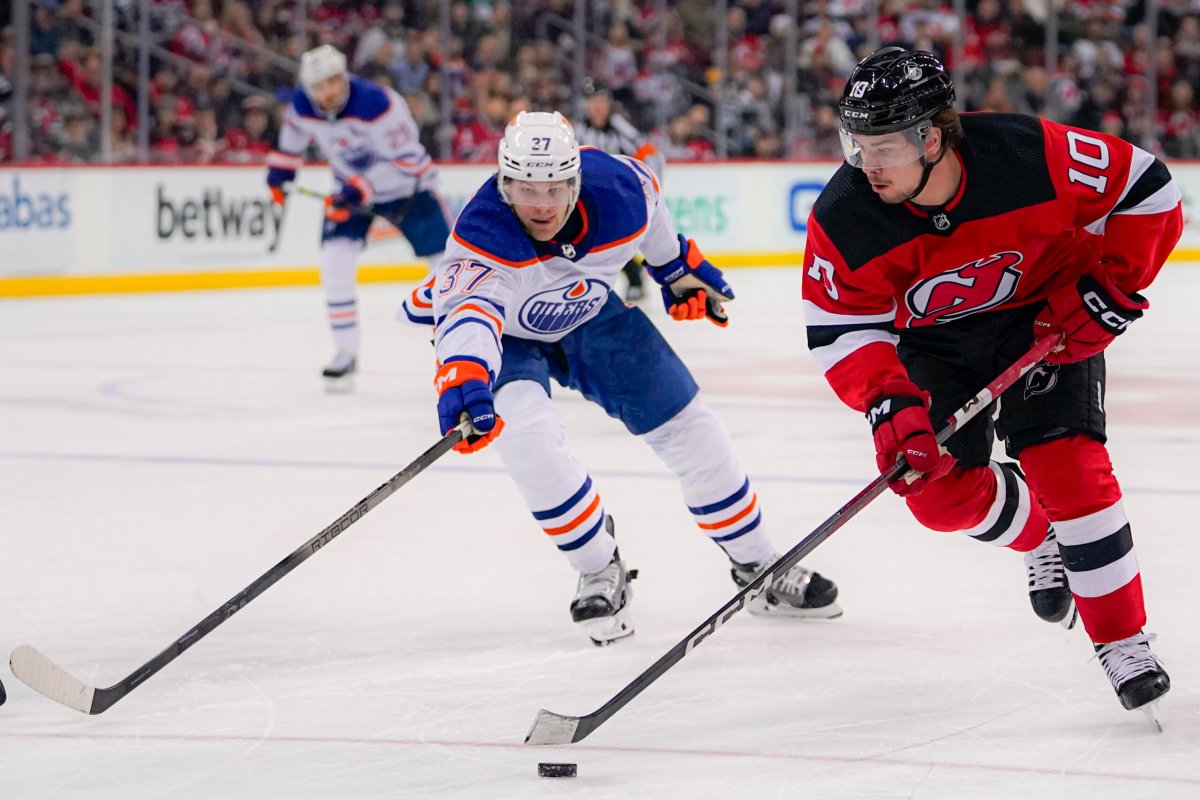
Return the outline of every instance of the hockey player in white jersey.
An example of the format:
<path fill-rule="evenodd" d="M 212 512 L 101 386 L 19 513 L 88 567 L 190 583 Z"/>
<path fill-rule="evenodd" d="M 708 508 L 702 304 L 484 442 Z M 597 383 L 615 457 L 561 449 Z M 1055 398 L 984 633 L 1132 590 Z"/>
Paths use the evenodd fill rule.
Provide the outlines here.
<path fill-rule="evenodd" d="M 509 125 L 499 148 L 499 173 L 480 188 L 458 217 L 432 289 L 436 334 L 438 413 L 443 434 L 469 416 L 476 432 L 456 448 L 471 453 L 495 440 L 500 458 L 538 524 L 581 576 L 570 613 L 595 644 L 602 645 L 632 635 L 630 573 L 617 551 L 612 525 L 593 479 L 567 446 L 563 421 L 551 401 L 551 380 L 580 392 L 649 444 L 679 479 L 684 500 L 700 529 L 729 555 L 734 582 L 744 585 L 776 558 L 753 487 L 737 459 L 724 424 L 701 400 L 692 375 L 641 310 L 627 306 L 610 290 L 622 266 L 640 249 L 662 291 L 667 311 L 677 320 L 709 319 L 726 324 L 722 302 L 734 296 L 723 275 L 706 261 L 694 242 L 676 234 L 653 174 L 640 161 L 578 146 L 572 128 L 559 113 L 522 113 Z M 834 583 L 798 564 L 755 601 L 752 612 L 825 619 L 840 615 Z"/>
<path fill-rule="evenodd" d="M 427 258 L 432 269 L 440 260 L 449 231 L 445 209 L 435 192 L 437 171 L 418 139 L 418 129 L 403 98 L 393 91 L 347 73 L 345 56 L 329 45 L 322 45 L 302 55 L 298 84 L 285 114 L 277 149 L 269 156 L 267 181 L 275 203 L 283 204 L 309 143 L 314 141 L 330 163 L 338 187 L 327 200 L 320 261 L 320 271 L 336 355 L 323 373 L 331 390 L 348 389 L 357 366 L 360 340 L 356 292 L 356 262 L 374 215 L 379 215 L 402 231 L 417 256 Z"/>

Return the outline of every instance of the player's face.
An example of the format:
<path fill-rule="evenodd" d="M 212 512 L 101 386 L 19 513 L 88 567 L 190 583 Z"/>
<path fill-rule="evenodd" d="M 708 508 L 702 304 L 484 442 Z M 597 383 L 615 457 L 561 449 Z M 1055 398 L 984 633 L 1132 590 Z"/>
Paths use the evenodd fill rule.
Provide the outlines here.
<path fill-rule="evenodd" d="M 877 136 L 853 135 L 854 157 L 875 192 L 885 203 L 898 204 L 910 198 L 920 185 L 924 169 L 921 158 L 923 148 L 920 140 L 915 141 L 910 133 L 903 132 Z"/>
<path fill-rule="evenodd" d="M 509 182 L 507 189 L 508 200 L 522 225 L 532 238 L 539 241 L 549 241 L 561 230 L 571 210 L 572 190 L 570 181 L 540 182 L 516 181 Z"/>
<path fill-rule="evenodd" d="M 342 75 L 334 75 L 313 85 L 310 91 L 313 99 L 322 111 L 331 112 L 337 110 L 343 103 L 347 89 L 346 77 Z"/>

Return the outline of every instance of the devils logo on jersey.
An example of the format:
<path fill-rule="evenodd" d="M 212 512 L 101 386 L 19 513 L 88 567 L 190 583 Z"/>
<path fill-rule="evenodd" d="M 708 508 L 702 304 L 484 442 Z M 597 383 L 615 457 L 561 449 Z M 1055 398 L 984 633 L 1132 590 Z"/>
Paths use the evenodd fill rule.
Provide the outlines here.
<path fill-rule="evenodd" d="M 569 330 L 592 316 L 608 296 L 611 287 L 602 282 L 594 279 L 578 280 L 566 288 L 560 287 L 535 294 L 526 301 L 520 310 L 519 321 L 522 327 L 537 333 L 557 333 Z"/>
<path fill-rule="evenodd" d="M 1004 251 L 922 280 L 913 285 L 905 295 L 906 304 L 911 316 L 907 323 L 908 327 L 918 327 L 955 321 L 975 313 L 997 307 L 1014 296 L 1022 273 L 1015 268 L 1023 259 L 1022 254 L 1014 251 Z"/>

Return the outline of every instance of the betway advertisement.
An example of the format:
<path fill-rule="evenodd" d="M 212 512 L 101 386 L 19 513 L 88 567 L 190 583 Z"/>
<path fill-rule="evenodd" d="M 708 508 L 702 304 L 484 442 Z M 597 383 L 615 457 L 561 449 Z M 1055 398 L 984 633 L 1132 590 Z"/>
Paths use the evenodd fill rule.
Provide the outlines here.
<path fill-rule="evenodd" d="M 317 265 L 323 210 L 319 199 L 293 194 L 284 210 L 270 204 L 263 169 L 248 167 L 206 168 L 122 167 L 118 168 L 0 169 L 0 279 L 66 276 L 263 272 L 312 269 Z M 739 163 L 669 165 L 662 188 L 676 226 L 718 264 L 794 264 L 803 250 L 807 215 L 836 163 Z M 377 221 L 359 263 L 365 266 L 393 267 L 419 264 L 404 238 L 387 224 Z M 1180 249 L 1193 259 L 1200 245 L 1200 164 L 1175 164 L 1171 167 L 1184 195 L 1187 224 Z M 489 166 L 442 166 L 439 192 L 452 218 L 493 171 Z M 332 177 L 324 167 L 309 167 L 301 171 L 298 183 L 321 193 L 333 188 Z"/>

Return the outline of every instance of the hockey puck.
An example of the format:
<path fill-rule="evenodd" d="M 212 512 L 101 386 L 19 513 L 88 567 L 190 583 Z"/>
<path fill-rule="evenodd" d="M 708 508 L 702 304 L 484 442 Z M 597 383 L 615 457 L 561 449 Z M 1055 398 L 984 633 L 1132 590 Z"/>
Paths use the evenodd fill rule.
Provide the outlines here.
<path fill-rule="evenodd" d="M 551 763 L 539 762 L 538 767 L 538 775 L 541 777 L 549 777 L 553 778 L 564 777 L 576 777 L 577 773 L 577 764 L 573 763 Z"/>

